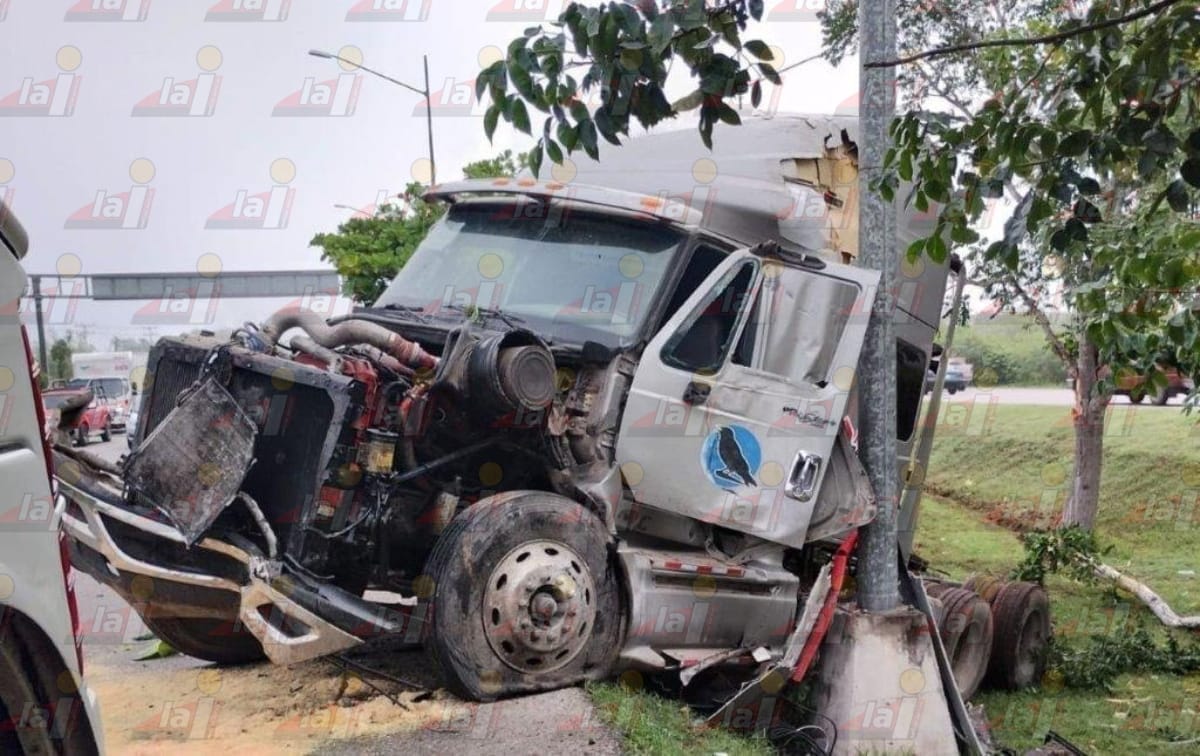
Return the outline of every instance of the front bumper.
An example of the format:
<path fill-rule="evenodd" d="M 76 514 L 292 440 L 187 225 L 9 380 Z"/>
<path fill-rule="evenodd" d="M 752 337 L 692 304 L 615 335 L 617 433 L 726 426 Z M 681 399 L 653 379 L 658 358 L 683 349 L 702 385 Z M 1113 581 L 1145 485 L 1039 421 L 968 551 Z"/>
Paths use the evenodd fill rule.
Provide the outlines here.
<path fill-rule="evenodd" d="M 293 663 L 341 651 L 361 643 L 362 639 L 324 619 L 298 603 L 279 586 L 295 585 L 281 576 L 280 564 L 244 548 L 212 537 L 205 537 L 194 546 L 245 565 L 245 583 L 227 577 L 158 564 L 132 555 L 113 536 L 110 521 L 133 528 L 151 536 L 186 546 L 186 538 L 174 527 L 140 515 L 121 506 L 121 494 L 97 478 L 72 482 L 59 477 L 59 496 L 67 500 L 58 504 L 63 509 L 62 530 L 74 541 L 101 556 L 108 574 L 97 574 L 95 560 L 76 565 L 103 583 L 111 584 L 125 576 L 140 576 L 173 584 L 230 593 L 240 624 L 258 639 L 270 661 L 282 664 Z M 138 611 L 147 611 L 153 604 L 153 597 L 138 605 Z"/>

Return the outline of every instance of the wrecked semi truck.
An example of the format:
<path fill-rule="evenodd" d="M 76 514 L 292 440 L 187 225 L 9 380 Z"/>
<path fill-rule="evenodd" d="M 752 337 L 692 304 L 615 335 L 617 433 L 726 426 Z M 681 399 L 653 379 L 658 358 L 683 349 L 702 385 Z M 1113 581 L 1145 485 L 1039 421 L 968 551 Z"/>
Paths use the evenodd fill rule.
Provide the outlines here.
<path fill-rule="evenodd" d="M 635 139 L 600 162 L 555 168 L 556 178 L 478 179 L 434 187 L 428 195 L 450 207 L 377 303 L 328 322 L 312 313 L 287 309 L 236 331 L 228 341 L 200 335 L 163 339 L 153 348 L 133 449 L 117 466 L 65 447 L 58 452 L 58 475 L 74 564 L 126 597 L 155 632 L 182 652 L 217 662 L 296 661 L 341 651 L 376 637 L 397 634 L 424 643 L 453 692 L 478 700 L 563 686 L 619 669 L 685 670 L 781 659 L 802 607 L 835 551 L 875 515 L 873 495 L 857 455 L 855 374 L 878 274 L 854 266 L 857 176 L 854 118 L 755 117 L 721 135 L 714 152 L 696 161 L 692 132 L 671 132 Z M 898 439 L 906 481 L 901 531 L 908 556 L 930 435 L 918 418 L 951 265 L 927 261 L 902 266 L 897 315 Z M 928 229 L 909 216 L 901 222 L 900 250 Z"/>

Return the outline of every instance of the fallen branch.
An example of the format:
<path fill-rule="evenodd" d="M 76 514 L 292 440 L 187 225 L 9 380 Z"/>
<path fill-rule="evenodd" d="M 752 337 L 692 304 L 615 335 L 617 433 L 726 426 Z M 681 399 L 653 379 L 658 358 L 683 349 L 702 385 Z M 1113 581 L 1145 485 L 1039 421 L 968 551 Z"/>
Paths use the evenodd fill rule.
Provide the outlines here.
<path fill-rule="evenodd" d="M 1089 560 L 1096 576 L 1110 581 L 1133 595 L 1145 605 L 1165 626 L 1173 628 L 1200 628 L 1200 615 L 1180 616 L 1156 593 L 1142 582 L 1130 577 L 1107 565 Z"/>

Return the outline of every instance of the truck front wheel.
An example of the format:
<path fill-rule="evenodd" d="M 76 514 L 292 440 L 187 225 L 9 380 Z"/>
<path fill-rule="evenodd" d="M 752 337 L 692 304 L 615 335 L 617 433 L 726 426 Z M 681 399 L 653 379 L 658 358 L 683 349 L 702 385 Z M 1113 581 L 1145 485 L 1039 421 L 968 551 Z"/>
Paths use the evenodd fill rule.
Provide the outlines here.
<path fill-rule="evenodd" d="M 609 549 L 610 537 L 601 520 L 572 500 L 542 492 L 510 492 L 481 501 L 455 519 L 442 534 L 426 565 L 426 573 L 433 581 L 433 619 L 425 645 L 449 689 L 463 698 L 485 701 L 521 693 L 549 690 L 606 676 L 618 654 L 621 630 L 621 604 L 616 568 Z"/>
<path fill-rule="evenodd" d="M 261 645 L 252 634 L 233 620 L 181 617 L 143 617 L 146 626 L 160 639 L 183 654 L 207 661 L 230 665 L 245 664 L 266 658 Z"/>

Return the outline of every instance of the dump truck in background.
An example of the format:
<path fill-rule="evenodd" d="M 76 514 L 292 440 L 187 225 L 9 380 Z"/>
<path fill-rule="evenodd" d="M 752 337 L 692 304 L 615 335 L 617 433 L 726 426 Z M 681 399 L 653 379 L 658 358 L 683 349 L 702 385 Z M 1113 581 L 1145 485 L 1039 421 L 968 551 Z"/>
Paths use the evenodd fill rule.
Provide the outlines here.
<path fill-rule="evenodd" d="M 437 186 L 428 195 L 450 208 L 377 302 L 330 321 L 302 311 L 283 310 L 222 340 L 199 336 L 163 339 L 152 351 L 133 449 L 118 467 L 63 447 L 58 467 L 75 564 L 128 597 L 139 580 L 136 606 L 150 627 L 182 652 L 222 663 L 268 657 L 281 664 L 338 652 L 383 635 L 423 642 L 453 692 L 476 701 L 556 688 L 624 669 L 676 673 L 689 685 L 719 670 L 752 677 L 771 665 L 795 664 L 800 649 L 821 640 L 809 618 L 856 568 L 850 554 L 858 529 L 873 519 L 877 505 L 858 456 L 856 368 L 879 276 L 854 265 L 857 174 L 854 118 L 754 117 L 720 137 L 712 154 L 696 160 L 693 133 L 671 132 L 634 139 L 600 163 L 581 163 L 554 178 L 485 179 Z M 958 261 L 902 263 L 896 313 L 902 557 L 910 557 L 939 391 L 922 408 L 924 381 L 944 312 L 957 312 L 963 277 Z M 977 666 L 987 667 L 993 621 L 985 598 L 956 593 L 952 609 L 968 619 L 955 631 Z M 898 250 L 929 230 L 933 218 L 903 217 Z M 369 589 L 407 596 L 407 603 L 367 600 Z M 968 695 L 980 683 L 959 681 Z"/>

